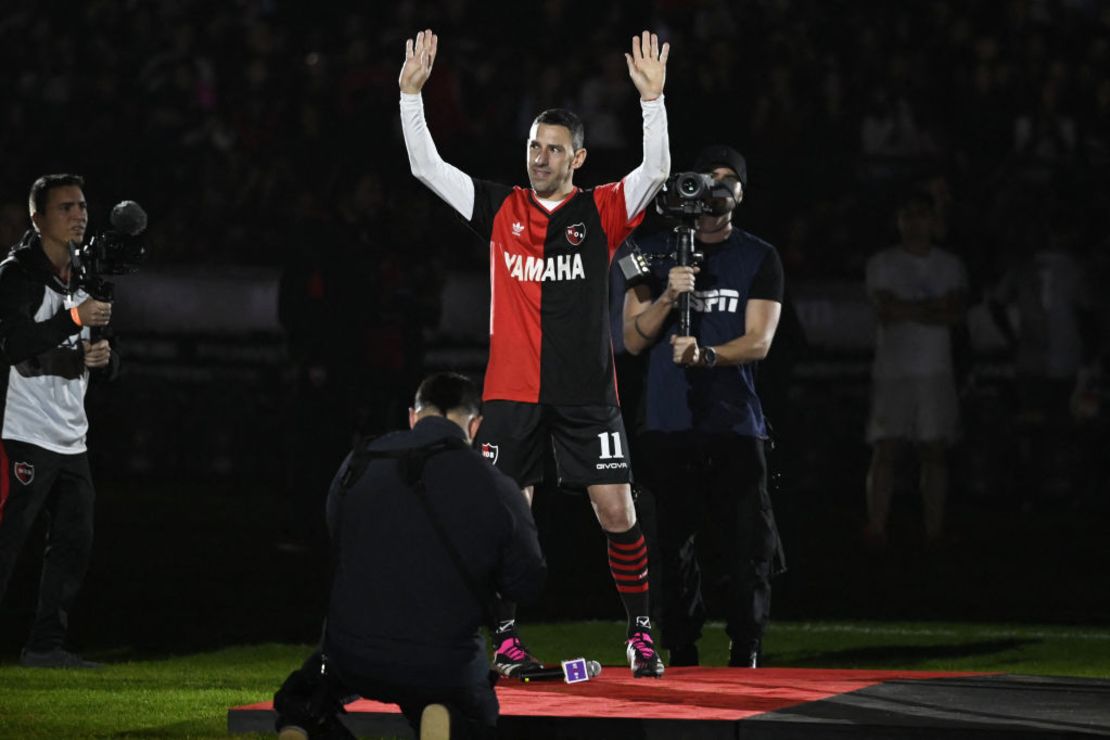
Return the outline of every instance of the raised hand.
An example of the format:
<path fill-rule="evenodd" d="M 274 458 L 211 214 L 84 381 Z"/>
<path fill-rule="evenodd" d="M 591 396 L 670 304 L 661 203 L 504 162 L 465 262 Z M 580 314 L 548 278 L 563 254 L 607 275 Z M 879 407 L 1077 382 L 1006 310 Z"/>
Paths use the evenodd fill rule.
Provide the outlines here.
<path fill-rule="evenodd" d="M 669 54 L 669 43 L 664 43 L 660 50 L 658 36 L 645 30 L 640 37 L 632 37 L 631 55 L 626 52 L 625 56 L 630 77 L 644 100 L 653 100 L 661 95 L 664 88 L 666 73 L 666 64 Z"/>
<path fill-rule="evenodd" d="M 411 39 L 406 40 L 405 59 L 399 78 L 399 85 L 401 92 L 412 94 L 418 94 L 430 76 L 437 51 L 438 37 L 429 29 L 417 33 L 415 40 Z"/>

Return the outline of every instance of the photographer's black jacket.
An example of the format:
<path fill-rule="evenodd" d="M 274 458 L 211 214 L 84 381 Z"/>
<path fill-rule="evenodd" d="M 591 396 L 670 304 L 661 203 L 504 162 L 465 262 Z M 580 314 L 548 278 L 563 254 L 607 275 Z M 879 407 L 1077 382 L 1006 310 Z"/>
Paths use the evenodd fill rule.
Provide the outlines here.
<path fill-rule="evenodd" d="M 3 438 L 21 441 L 63 454 L 84 452 L 88 424 L 83 402 L 91 374 L 84 364 L 81 340 L 89 340 L 89 329 L 81 328 L 72 320 L 69 309 L 88 298 L 84 292 L 65 283 L 56 275 L 36 233 L 30 230 L 0 264 L 0 417 Z M 118 366 L 118 358 L 113 351 L 111 365 L 103 371 L 112 376 Z"/>
<path fill-rule="evenodd" d="M 461 686 L 485 680 L 489 667 L 484 641 L 478 630 L 484 622 L 482 607 L 463 581 L 412 488 L 401 479 L 396 459 L 372 460 L 361 477 L 343 494 L 340 483 L 351 460 L 349 456 L 338 472 L 328 498 L 328 524 L 338 553 L 327 625 L 325 653 L 341 669 L 395 683 L 422 686 Z M 425 496 L 473 579 L 513 601 L 529 601 L 539 596 L 547 572 L 531 514 L 516 484 L 471 449 L 457 449 L 430 456 L 424 468 Z M 373 442 L 371 450 L 404 450 L 422 447 L 451 436 L 466 439 L 460 427 L 444 417 L 422 418 L 412 430 L 390 434 Z"/>

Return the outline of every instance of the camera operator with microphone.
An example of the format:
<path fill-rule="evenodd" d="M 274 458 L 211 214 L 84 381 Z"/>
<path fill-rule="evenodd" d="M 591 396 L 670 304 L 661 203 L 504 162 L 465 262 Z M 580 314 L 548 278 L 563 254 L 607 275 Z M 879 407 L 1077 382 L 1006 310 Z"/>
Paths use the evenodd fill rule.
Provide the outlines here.
<path fill-rule="evenodd" d="M 649 350 L 645 397 L 645 427 L 637 452 L 636 476 L 656 497 L 663 578 L 662 644 L 669 649 L 671 666 L 698 665 L 697 643 L 705 617 L 696 547 L 700 536 L 721 547 L 728 582 L 725 598 L 726 628 L 731 640 L 729 666 L 757 666 L 770 604 L 770 579 L 781 567 L 781 549 L 768 493 L 764 445 L 768 429 L 755 386 L 756 364 L 767 356 L 778 324 L 783 296 L 783 271 L 778 254 L 772 245 L 734 226 L 731 218 L 748 185 L 746 161 L 728 146 L 710 146 L 698 154 L 693 173 L 675 175 L 674 187 L 665 190 L 656 204 L 664 215 L 683 218 L 687 228 L 653 235 L 634 244 L 643 259 L 643 280 L 631 280 L 624 299 L 623 340 L 632 355 Z M 693 244 L 682 244 L 693 230 Z M 688 337 L 680 329 L 689 325 Z"/>
<path fill-rule="evenodd" d="M 88 567 L 93 537 L 94 490 L 86 450 L 88 421 L 83 403 L 91 374 L 113 377 L 119 362 L 106 339 L 93 340 L 90 329 L 110 324 L 112 304 L 94 299 L 76 286 L 71 267 L 71 244 L 83 241 L 88 219 L 82 177 L 68 173 L 42 176 L 31 185 L 29 208 L 33 226 L 0 264 L 0 361 L 2 368 L 0 467 L 0 594 L 2 598 L 20 550 L 38 514 L 45 509 L 48 513 L 48 545 L 44 554 L 36 617 L 19 663 L 26 667 L 94 668 L 100 666 L 64 649 L 68 617 Z"/>

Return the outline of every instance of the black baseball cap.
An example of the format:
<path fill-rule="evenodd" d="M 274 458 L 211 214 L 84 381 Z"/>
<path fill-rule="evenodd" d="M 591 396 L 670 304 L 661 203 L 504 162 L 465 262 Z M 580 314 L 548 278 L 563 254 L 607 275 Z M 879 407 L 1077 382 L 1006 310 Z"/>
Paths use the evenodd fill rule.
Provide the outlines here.
<path fill-rule="evenodd" d="M 700 152 L 693 165 L 694 172 L 707 173 L 718 167 L 728 167 L 737 173 L 744 191 L 748 190 L 748 176 L 745 158 L 734 149 L 726 145 L 712 145 L 706 147 Z"/>

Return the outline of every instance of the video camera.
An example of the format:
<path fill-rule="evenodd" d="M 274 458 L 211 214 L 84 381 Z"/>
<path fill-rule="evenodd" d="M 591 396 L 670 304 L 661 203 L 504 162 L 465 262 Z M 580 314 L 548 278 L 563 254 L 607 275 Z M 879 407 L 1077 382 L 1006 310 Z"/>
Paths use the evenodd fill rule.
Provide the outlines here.
<path fill-rule="evenodd" d="M 711 175 L 698 172 L 681 172 L 668 177 L 655 199 L 656 210 L 661 216 L 680 221 L 674 230 L 677 236 L 675 253 L 666 256 L 680 266 L 690 266 L 698 264 L 704 256 L 695 249 L 695 222 L 699 216 L 722 216 L 731 212 L 737 205 L 734 191 L 727 183 L 715 180 Z M 635 248 L 617 263 L 630 286 L 650 274 L 650 262 L 662 256 L 650 257 Z M 679 298 L 679 334 L 689 337 L 691 329 L 691 306 L 689 293 L 684 293 Z"/>
<path fill-rule="evenodd" d="M 674 174 L 667 179 L 655 199 L 656 210 L 661 216 L 688 221 L 703 215 L 720 216 L 729 212 L 737 206 L 733 191 L 726 183 L 717 181 L 710 175 L 697 172 L 683 172 Z"/>
<path fill-rule="evenodd" d="M 98 301 L 111 302 L 114 298 L 114 284 L 103 277 L 136 272 L 146 259 L 146 246 L 137 238 L 147 227 L 147 214 L 136 202 L 128 200 L 118 203 L 112 210 L 110 216 L 111 228 L 98 233 L 85 245 L 70 244 L 71 265 L 76 285 Z"/>

